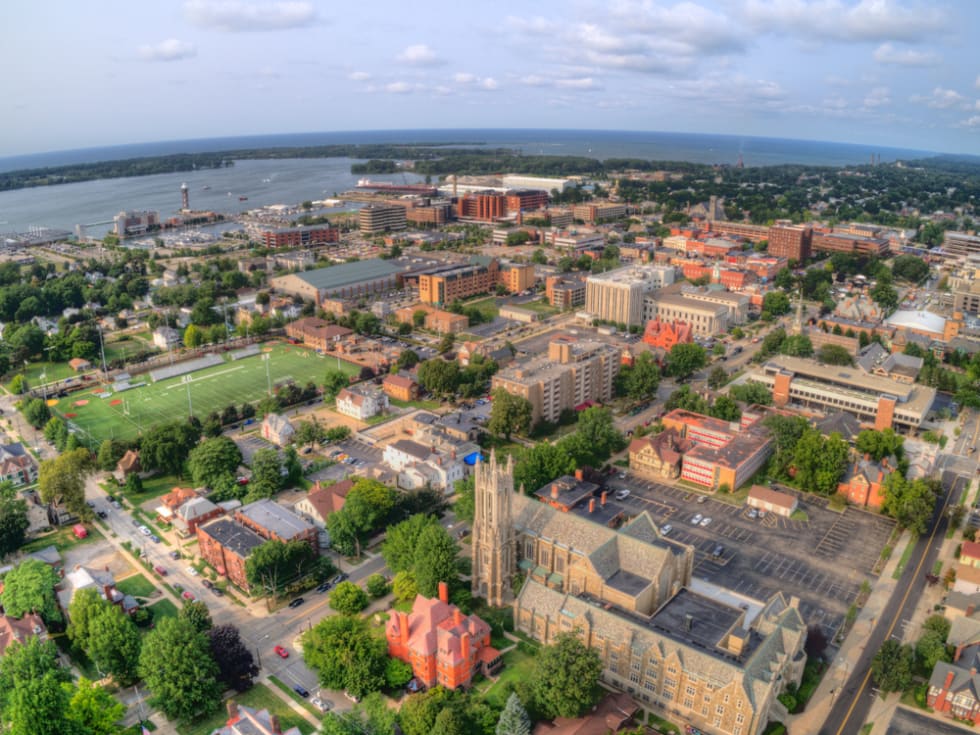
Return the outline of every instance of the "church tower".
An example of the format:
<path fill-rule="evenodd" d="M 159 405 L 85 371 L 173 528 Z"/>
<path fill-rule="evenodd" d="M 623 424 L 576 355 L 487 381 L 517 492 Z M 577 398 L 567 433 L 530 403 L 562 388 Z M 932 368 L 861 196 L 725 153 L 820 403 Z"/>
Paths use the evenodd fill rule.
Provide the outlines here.
<path fill-rule="evenodd" d="M 506 466 L 498 465 L 495 453 L 492 449 L 488 463 L 478 462 L 475 466 L 475 507 L 472 549 L 472 595 L 484 598 L 491 607 L 502 607 L 512 602 L 511 581 L 516 570 L 515 563 L 516 546 L 512 512 L 514 458 L 509 456 Z"/>

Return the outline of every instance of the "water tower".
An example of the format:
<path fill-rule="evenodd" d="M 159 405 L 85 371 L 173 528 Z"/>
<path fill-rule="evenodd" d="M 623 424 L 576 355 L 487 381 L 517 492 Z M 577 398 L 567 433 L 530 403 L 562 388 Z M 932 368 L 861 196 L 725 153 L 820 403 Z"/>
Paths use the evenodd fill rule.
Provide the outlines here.
<path fill-rule="evenodd" d="M 180 188 L 181 194 L 182 210 L 186 211 L 190 209 L 189 204 L 189 191 L 188 186 L 186 182 L 182 183 Z"/>

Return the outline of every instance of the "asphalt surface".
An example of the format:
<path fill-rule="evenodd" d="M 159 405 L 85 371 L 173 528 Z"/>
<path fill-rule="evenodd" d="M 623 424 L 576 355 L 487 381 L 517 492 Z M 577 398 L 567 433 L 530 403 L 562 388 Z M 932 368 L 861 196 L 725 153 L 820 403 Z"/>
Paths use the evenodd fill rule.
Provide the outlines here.
<path fill-rule="evenodd" d="M 886 735 L 942 735 L 962 735 L 975 731 L 970 728 L 961 727 L 951 722 L 943 722 L 903 707 L 897 707 L 887 730 Z"/>
<path fill-rule="evenodd" d="M 925 575 L 932 567 L 938 556 L 948 523 L 947 508 L 959 501 L 971 478 L 967 476 L 944 472 L 943 479 L 944 494 L 938 501 L 927 531 L 917 540 L 912 554 L 895 589 L 903 593 L 893 595 L 882 612 L 848 678 L 842 686 L 819 735 L 851 735 L 857 732 L 866 720 L 875 697 L 870 671 L 871 660 L 886 639 L 898 633 L 902 621 L 910 619 L 926 585 Z M 909 732 L 934 733 L 934 721 L 930 720 L 928 729 Z"/>

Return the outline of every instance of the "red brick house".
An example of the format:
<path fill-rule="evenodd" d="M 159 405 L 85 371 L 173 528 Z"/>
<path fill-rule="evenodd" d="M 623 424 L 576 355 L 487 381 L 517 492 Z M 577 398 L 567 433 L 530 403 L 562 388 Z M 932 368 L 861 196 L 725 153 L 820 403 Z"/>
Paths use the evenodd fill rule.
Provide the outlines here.
<path fill-rule="evenodd" d="M 503 666 L 500 653 L 490 645 L 490 626 L 475 615 L 465 616 L 457 606 L 448 603 L 448 586 L 444 583 L 439 583 L 439 599 L 417 596 L 411 613 L 395 612 L 385 625 L 389 656 L 410 664 L 417 679 L 427 688 L 439 685 L 451 690 L 469 686 L 475 673 L 493 675 Z"/>
<path fill-rule="evenodd" d="M 693 341 L 693 332 L 690 324 L 686 322 L 677 320 L 670 322 L 662 321 L 658 318 L 648 322 L 644 332 L 643 341 L 648 345 L 669 351 L 675 345 L 681 343 L 689 343 Z"/>
<path fill-rule="evenodd" d="M 893 471 L 887 457 L 879 463 L 872 461 L 869 455 L 865 455 L 854 463 L 838 486 L 838 493 L 844 496 L 849 502 L 859 506 L 880 509 L 884 501 L 884 494 L 883 485 L 886 477 Z"/>
<path fill-rule="evenodd" d="M 15 642 L 25 645 L 30 638 L 36 637 L 44 641 L 48 639 L 47 629 L 39 616 L 35 613 L 27 613 L 19 619 L 4 615 L 0 615 L 0 657 L 3 656 L 8 646 Z"/>
<path fill-rule="evenodd" d="M 252 550 L 263 544 L 266 540 L 250 529 L 227 518 L 220 518 L 197 527 L 197 536 L 200 554 L 212 568 L 247 593 L 250 589 L 246 576 L 245 563 Z"/>

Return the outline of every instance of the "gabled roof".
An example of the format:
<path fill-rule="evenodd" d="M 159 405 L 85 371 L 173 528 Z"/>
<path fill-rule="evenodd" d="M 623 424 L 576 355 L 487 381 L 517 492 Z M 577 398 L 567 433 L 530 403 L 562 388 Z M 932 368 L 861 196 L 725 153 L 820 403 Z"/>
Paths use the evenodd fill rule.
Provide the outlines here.
<path fill-rule="evenodd" d="M 294 433 L 294 429 L 288 419 L 283 415 L 275 413 L 268 413 L 263 420 L 263 425 L 271 431 L 279 435 L 288 435 Z"/>
<path fill-rule="evenodd" d="M 307 495 L 307 500 L 316 510 L 320 517 L 324 519 L 330 514 L 342 509 L 348 492 L 354 486 L 354 481 L 348 478 L 327 486 L 322 486 L 318 480 Z"/>

